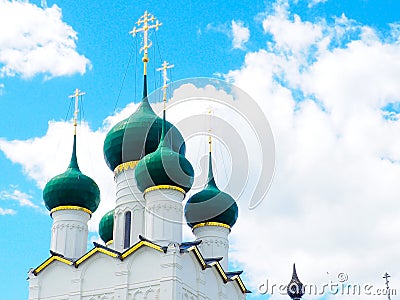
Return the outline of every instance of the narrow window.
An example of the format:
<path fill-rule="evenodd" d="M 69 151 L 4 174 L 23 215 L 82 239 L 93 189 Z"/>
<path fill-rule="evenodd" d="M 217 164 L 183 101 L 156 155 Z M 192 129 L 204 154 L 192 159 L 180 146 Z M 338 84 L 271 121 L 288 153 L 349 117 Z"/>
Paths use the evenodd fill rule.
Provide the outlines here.
<path fill-rule="evenodd" d="M 129 247 L 130 245 L 131 226 L 131 212 L 129 211 L 125 213 L 125 218 L 124 243 L 124 247 L 125 249 Z"/>

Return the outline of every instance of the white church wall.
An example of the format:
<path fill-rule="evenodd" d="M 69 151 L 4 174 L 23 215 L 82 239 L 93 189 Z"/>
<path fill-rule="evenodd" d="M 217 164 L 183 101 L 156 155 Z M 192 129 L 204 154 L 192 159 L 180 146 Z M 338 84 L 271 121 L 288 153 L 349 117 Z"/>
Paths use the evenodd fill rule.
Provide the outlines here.
<path fill-rule="evenodd" d="M 74 269 L 67 265 L 61 262 L 55 261 L 50 265 L 40 274 L 39 281 L 39 299 L 55 299 L 59 300 L 64 299 L 69 299 L 65 296 L 67 296 L 72 288 L 72 283 L 73 273 Z"/>
<path fill-rule="evenodd" d="M 115 258 L 106 255 L 101 253 L 97 253 L 91 257 L 80 265 L 81 271 L 82 293 L 92 293 L 92 291 L 96 291 L 99 293 L 103 292 L 105 293 L 108 291 L 113 289 L 117 282 L 115 274 L 118 270 Z"/>
<path fill-rule="evenodd" d="M 147 247 L 142 247 L 133 254 L 129 256 L 125 259 L 129 273 L 128 278 L 128 284 L 131 286 L 142 286 L 142 283 L 148 283 L 150 284 L 155 281 L 158 283 L 158 279 L 160 275 L 160 266 L 161 252 L 157 253 L 157 250 Z"/>

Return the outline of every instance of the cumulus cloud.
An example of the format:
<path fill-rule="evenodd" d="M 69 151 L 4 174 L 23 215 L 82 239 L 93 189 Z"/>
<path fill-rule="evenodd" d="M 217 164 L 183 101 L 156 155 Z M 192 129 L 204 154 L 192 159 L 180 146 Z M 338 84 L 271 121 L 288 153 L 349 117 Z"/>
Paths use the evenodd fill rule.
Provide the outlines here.
<path fill-rule="evenodd" d="M 76 48 L 77 34 L 72 27 L 62 21 L 62 14 L 61 10 L 57 5 L 47 8 L 47 6 L 39 7 L 26 1 L 18 1 L 0 0 L 0 27 L 8 29 L 0 31 L 0 76 L 20 76 L 24 78 L 29 78 L 39 74 L 43 74 L 48 77 L 55 77 L 59 76 L 72 75 L 77 73 L 84 74 L 90 65 L 89 61 L 85 56 L 78 53 Z"/>
<path fill-rule="evenodd" d="M 308 7 L 311 8 L 316 5 L 318 4 L 327 2 L 327 0 L 313 0 L 309 1 Z"/>
<path fill-rule="evenodd" d="M 226 23 L 222 24 L 217 24 L 217 25 L 210 23 L 206 25 L 206 30 L 218 32 L 222 33 L 232 40 L 232 49 L 238 49 L 245 50 L 245 45 L 248 41 L 250 37 L 250 32 L 249 28 L 245 26 L 243 21 L 238 21 L 232 20 L 230 25 Z"/>
<path fill-rule="evenodd" d="M 245 43 L 247 43 L 250 37 L 250 32 L 248 28 L 243 25 L 245 24 L 241 21 L 236 22 L 235 20 L 232 20 L 231 26 L 232 30 L 232 34 L 233 38 L 232 43 L 234 49 L 242 49 L 243 51 Z"/>
<path fill-rule="evenodd" d="M 399 113 L 400 87 L 396 81 L 400 76 L 400 46 L 398 42 L 398 27 L 394 26 L 390 38 L 380 39 L 381 34 L 369 27 L 348 19 L 343 15 L 331 20 L 303 21 L 299 15 L 291 13 L 287 2 L 280 0 L 262 22 L 266 34 L 256 38 L 265 39 L 265 46 L 253 52 L 247 52 L 242 67 L 226 74 L 226 78 L 246 91 L 256 100 L 270 121 L 276 144 L 276 167 L 275 178 L 267 198 L 254 210 L 248 210 L 246 199 L 239 199 L 239 219 L 231 234 L 231 265 L 243 267 L 247 285 L 254 290 L 268 278 L 270 284 L 286 284 L 291 277 L 291 264 L 296 261 L 299 277 L 304 283 L 322 285 L 330 281 L 337 282 L 339 272 L 348 273 L 348 284 L 371 284 L 375 288 L 383 288 L 382 274 L 387 271 L 395 278 L 400 277 L 400 224 L 397 186 L 400 176 L 400 121 L 395 116 Z M 71 123 L 51 121 L 46 136 L 25 141 L 12 141 L 0 140 L 0 148 L 10 160 L 22 165 L 26 174 L 37 181 L 40 188 L 54 175 L 63 172 L 69 160 L 72 140 L 62 138 L 72 133 Z M 78 159 L 83 172 L 95 179 L 101 188 L 102 202 L 99 210 L 105 212 L 114 206 L 112 173 L 107 169 L 102 157 L 102 145 L 106 131 L 120 119 L 135 110 L 132 106 L 119 114 L 106 119 L 103 128 L 92 130 L 84 123 L 78 129 Z M 366 294 L 345 296 L 351 299 L 365 299 Z M 288 299 L 275 293 L 270 299 Z M 319 295 L 306 295 L 306 299 L 319 299 Z M 99 220 L 103 213 L 95 213 L 93 218 Z M 327 294 L 324 299 L 334 299 L 339 297 Z M 92 221 L 91 230 L 96 230 L 96 220 Z M 381 299 L 376 296 L 367 296 L 371 299 Z"/>
<path fill-rule="evenodd" d="M 397 118 L 388 118 L 387 114 L 397 115 L 396 107 L 400 101 L 400 87 L 396 82 L 400 75 L 400 47 L 396 39 L 395 25 L 391 36 L 380 39 L 381 34 L 372 28 L 341 16 L 333 20 L 302 21 L 300 17 L 290 12 L 287 2 L 278 2 L 273 12 L 264 18 L 263 25 L 266 34 L 274 38 L 266 47 L 247 54 L 242 67 L 227 74 L 229 80 L 245 90 L 259 103 L 270 121 L 275 136 L 277 157 L 275 178 L 267 198 L 256 210 L 250 211 L 242 205 L 238 223 L 232 232 L 232 259 L 244 266 L 250 284 L 255 288 L 269 278 L 269 283 L 286 284 L 290 278 L 292 262 L 296 262 L 298 273 L 303 282 L 317 284 L 322 290 L 322 285 L 331 281 L 338 282 L 337 275 L 342 271 L 349 275 L 348 284 L 372 284 L 374 289 L 383 287 L 382 275 L 387 271 L 395 278 L 400 276 L 397 254 L 400 250 L 400 228 L 396 217 L 400 214 L 396 184 L 400 177 L 400 123 Z M 345 296 L 351 299 L 365 299 L 366 294 Z M 286 299 L 287 297 L 275 293 L 270 299 Z M 322 295 L 306 295 L 308 299 L 319 299 Z M 338 297 L 328 293 L 323 299 L 334 299 Z M 370 299 L 380 299 L 371 294 Z"/>
<path fill-rule="evenodd" d="M 12 215 L 16 214 L 16 211 L 15 211 L 11 209 L 5 209 L 0 207 L 0 215 Z"/>
<path fill-rule="evenodd" d="M 286 51 L 290 53 L 298 53 L 302 51 L 308 50 L 310 46 L 315 44 L 322 36 L 322 24 L 315 24 L 307 21 L 303 22 L 300 16 L 296 14 L 290 15 L 286 5 L 276 4 L 275 13 L 267 16 L 263 21 L 263 28 L 265 32 L 272 35 L 274 42 L 273 47 L 277 50 Z"/>
<path fill-rule="evenodd" d="M 49 121 L 48 130 L 44 136 L 26 140 L 9 140 L 0 139 L 0 148 L 4 153 L 12 162 L 20 164 L 23 168 L 23 172 L 37 183 L 38 188 L 42 190 L 47 182 L 53 177 L 65 171 L 71 158 L 73 137 L 73 127 L 70 122 L 56 121 Z M 87 123 L 83 123 L 78 126 L 77 145 L 77 151 L 79 167 L 83 173 L 94 179 L 100 188 L 102 200 L 97 212 L 93 214 L 89 227 L 91 231 L 96 231 L 98 223 L 104 213 L 113 208 L 115 204 L 113 178 L 112 172 L 108 170 L 103 158 L 102 148 L 106 132 L 103 128 L 94 131 L 90 129 Z M 12 193 L 1 193 L 0 197 L 7 197 L 15 200 L 27 205 L 30 198 L 24 198 L 24 193 L 14 192 Z"/>
<path fill-rule="evenodd" d="M 33 203 L 32 200 L 32 196 L 28 194 L 23 192 L 16 188 L 14 188 L 13 191 L 0 191 L 0 199 L 5 200 L 11 200 L 17 202 L 19 206 L 24 207 L 28 207 L 37 209 L 40 207 L 39 206 Z"/>

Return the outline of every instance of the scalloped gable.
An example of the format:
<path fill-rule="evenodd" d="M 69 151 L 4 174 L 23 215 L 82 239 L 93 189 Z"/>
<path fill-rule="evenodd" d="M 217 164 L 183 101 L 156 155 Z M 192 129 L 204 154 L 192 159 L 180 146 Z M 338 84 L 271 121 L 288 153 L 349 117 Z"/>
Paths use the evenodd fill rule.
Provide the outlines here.
<path fill-rule="evenodd" d="M 140 241 L 128 249 L 121 253 L 95 242 L 93 243 L 95 247 L 81 257 L 74 261 L 63 257 L 59 254 L 52 252 L 50 257 L 35 269 L 31 271 L 35 276 L 37 276 L 55 261 L 59 261 L 68 265 L 77 268 L 82 264 L 98 253 L 118 259 L 122 261 L 132 255 L 140 249 L 146 247 L 156 250 L 158 252 L 167 253 L 167 247 L 162 247 L 140 236 Z M 201 254 L 197 246 L 202 242 L 200 241 L 194 242 L 186 242 L 179 244 L 180 254 L 188 253 L 192 253 L 198 262 L 202 270 L 214 267 L 225 284 L 229 282 L 236 282 L 243 293 L 251 293 L 245 286 L 239 275 L 243 272 L 242 271 L 228 272 L 224 271 L 219 262 L 220 258 L 209 258 L 205 259 Z"/>

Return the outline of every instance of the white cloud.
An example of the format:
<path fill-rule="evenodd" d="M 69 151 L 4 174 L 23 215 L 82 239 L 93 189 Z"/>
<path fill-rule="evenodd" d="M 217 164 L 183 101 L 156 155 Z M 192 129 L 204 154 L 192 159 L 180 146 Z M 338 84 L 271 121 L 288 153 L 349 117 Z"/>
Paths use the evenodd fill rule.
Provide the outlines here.
<path fill-rule="evenodd" d="M 274 134 L 277 152 L 275 178 L 267 198 L 256 210 L 248 211 L 246 201 L 239 200 L 240 215 L 231 235 L 231 261 L 242 264 L 249 287 L 256 288 L 268 278 L 272 283 L 287 283 L 291 275 L 291 264 L 296 261 L 299 277 L 304 282 L 322 285 L 330 280 L 336 282 L 338 273 L 345 272 L 349 275 L 348 283 L 371 284 L 378 288 L 383 286 L 382 275 L 387 271 L 395 278 L 400 278 L 400 224 L 397 186 L 400 178 L 400 120 L 385 120 L 382 110 L 387 104 L 400 102 L 400 89 L 396 81 L 400 76 L 400 46 L 396 40 L 392 42 L 379 39 L 373 29 L 353 22 L 344 16 L 335 19 L 332 24 L 327 20 L 303 22 L 300 17 L 290 13 L 284 1 L 263 22 L 264 30 L 273 36 L 273 41 L 267 44 L 268 36 L 257 37 L 266 41 L 266 47 L 246 54 L 242 67 L 227 74 L 228 79 L 249 93 L 260 105 L 270 121 Z M 44 137 L 23 141 L 0 141 L 0 148 L 11 161 L 22 164 L 26 174 L 37 181 L 41 189 L 49 178 L 64 171 L 70 156 L 71 140 L 61 139 L 71 133 L 71 124 L 62 122 L 50 122 L 48 131 Z M 134 110 L 133 106 L 118 115 L 107 118 L 103 128 L 93 131 L 85 124 L 79 127 L 78 157 L 82 172 L 94 178 L 101 188 L 102 200 L 99 212 L 94 214 L 90 230 L 96 230 L 96 224 L 104 212 L 113 207 L 115 198 L 112 177 L 103 160 L 102 145 L 105 134 L 110 126 Z M 287 296 L 274 295 L 269 299 L 287 299 Z M 352 299 L 366 299 L 365 295 L 346 297 Z M 371 299 L 378 299 L 376 295 L 367 297 Z M 307 295 L 307 299 L 319 298 Z"/>
<path fill-rule="evenodd" d="M 72 27 L 62 21 L 62 16 L 61 9 L 56 5 L 41 8 L 26 1 L 16 1 L 0 0 L 0 27 L 8 29 L 0 31 L 0 76 L 21 76 L 24 78 L 29 78 L 41 73 L 49 77 L 54 77 L 67 75 L 71 75 L 77 73 L 84 74 L 90 65 L 89 60 L 84 56 L 78 53 L 76 49 L 77 34 Z"/>
<path fill-rule="evenodd" d="M 240 49 L 245 50 L 245 45 L 248 41 L 250 37 L 250 32 L 249 28 L 245 26 L 243 21 L 238 21 L 232 20 L 230 25 L 226 24 L 221 24 L 215 25 L 211 23 L 207 24 L 206 30 L 211 31 L 219 32 L 225 35 L 232 40 L 232 45 L 233 49 Z"/>
<path fill-rule="evenodd" d="M 327 0 L 310 0 L 308 6 L 310 8 L 318 4 L 327 2 Z"/>
<path fill-rule="evenodd" d="M 12 215 L 16 214 L 16 211 L 15 211 L 11 209 L 5 209 L 0 207 L 0 215 Z"/>
<path fill-rule="evenodd" d="M 248 28 L 243 25 L 245 24 L 241 21 L 235 22 L 237 21 L 232 20 L 231 27 L 232 25 L 232 33 L 233 39 L 232 43 L 234 49 L 244 49 L 245 45 L 248 41 L 250 37 L 250 32 Z"/>
<path fill-rule="evenodd" d="M 381 109 L 392 103 L 400 103 L 400 88 L 396 81 L 400 76 L 400 48 L 394 31 L 391 38 L 378 39 L 380 35 L 370 27 L 358 24 L 342 16 L 331 23 L 327 20 L 305 22 L 298 16 L 289 12 L 289 6 L 277 4 L 273 13 L 265 17 L 263 24 L 265 31 L 273 35 L 273 40 L 263 49 L 247 54 L 242 68 L 227 73 L 228 79 L 249 93 L 262 107 L 269 119 L 275 136 L 277 160 L 275 178 L 267 199 L 253 212 L 240 203 L 240 214 L 238 223 L 232 231 L 232 258 L 243 266 L 253 288 L 269 279 L 270 283 L 285 284 L 290 280 L 292 262 L 296 262 L 299 276 L 302 282 L 322 285 L 330 280 L 337 281 L 337 273 L 346 272 L 349 277 L 348 283 L 371 284 L 376 288 L 383 288 L 382 276 L 387 271 L 395 278 L 399 277 L 400 225 L 396 218 L 400 213 L 396 186 L 400 178 L 400 123 L 398 119 L 387 120 Z M 365 293 L 358 296 L 345 296 L 351 299 L 365 299 Z M 287 296 L 273 295 L 270 299 L 287 299 Z M 306 295 L 307 299 L 317 299 L 321 297 Z M 337 299 L 332 294 L 327 299 Z M 371 295 L 370 299 L 380 299 Z"/>
<path fill-rule="evenodd" d="M 303 22 L 298 14 L 289 15 L 287 3 L 283 4 L 275 4 L 275 13 L 267 16 L 263 21 L 263 27 L 264 31 L 271 34 L 274 40 L 273 47 L 277 50 L 288 51 L 295 54 L 304 51 L 322 37 L 322 29 L 320 24 L 314 24 L 310 22 Z"/>
<path fill-rule="evenodd" d="M 62 122 L 50 121 L 47 132 L 43 137 L 39 137 L 27 140 L 18 140 L 8 141 L 0 138 L 0 148 L 11 161 L 22 165 L 24 173 L 30 178 L 36 181 L 39 188 L 43 189 L 48 180 L 66 170 L 72 153 L 73 127 L 70 122 Z M 102 148 L 106 132 L 102 129 L 93 132 L 86 123 L 78 125 L 77 146 L 78 163 L 82 172 L 94 179 L 100 188 L 102 201 L 98 210 L 93 215 L 88 227 L 92 231 L 97 231 L 97 225 L 104 213 L 115 206 L 113 178 L 112 172 L 108 170 L 103 158 Z"/>
<path fill-rule="evenodd" d="M 34 197 L 21 191 L 17 189 L 13 189 L 13 191 L 12 192 L 6 191 L 0 191 L 0 199 L 5 200 L 9 200 L 16 201 L 19 205 L 19 206 L 23 207 L 25 206 L 37 209 L 40 207 L 34 203 L 30 200 Z"/>
<path fill-rule="evenodd" d="M 5 85 L 2 83 L 0 83 L 0 97 L 3 93 L 3 92 Z"/>

